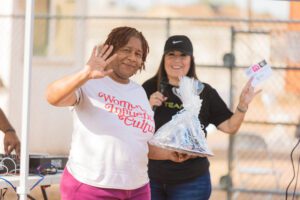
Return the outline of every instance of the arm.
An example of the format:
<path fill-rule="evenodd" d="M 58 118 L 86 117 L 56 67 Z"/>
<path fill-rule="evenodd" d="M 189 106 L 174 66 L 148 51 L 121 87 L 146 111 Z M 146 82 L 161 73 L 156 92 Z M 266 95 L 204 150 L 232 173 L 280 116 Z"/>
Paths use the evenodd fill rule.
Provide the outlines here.
<path fill-rule="evenodd" d="M 238 105 L 233 115 L 227 120 L 226 120 L 220 124 L 217 128 L 225 133 L 234 134 L 238 131 L 243 121 L 249 105 L 253 99 L 261 90 L 257 91 L 254 91 L 255 88 L 251 85 L 252 79 L 250 79 L 244 87 L 242 91 L 240 96 Z"/>
<path fill-rule="evenodd" d="M 171 160 L 171 151 L 161 148 L 158 147 L 153 145 L 148 144 L 149 148 L 148 158 L 154 160 Z"/>
<path fill-rule="evenodd" d="M 112 72 L 112 70 L 105 70 L 106 66 L 116 57 L 116 54 L 108 58 L 108 57 L 112 51 L 113 47 L 106 45 L 102 46 L 94 47 L 92 54 L 90 58 L 84 68 L 78 72 L 74 74 L 67 76 L 52 83 L 47 87 L 46 94 L 47 101 L 51 104 L 55 106 L 71 106 L 75 104 L 77 99 L 75 92 L 76 90 L 90 79 L 102 78 L 106 76 Z"/>
<path fill-rule="evenodd" d="M 47 87 L 46 95 L 47 101 L 51 104 L 55 106 L 70 106 L 75 104 L 77 99 L 75 94 L 75 90 L 85 83 L 89 78 L 88 72 L 84 69 L 75 74 L 67 76 L 52 83 Z"/>
<path fill-rule="evenodd" d="M 5 115 L 1 108 L 0 111 L 0 130 L 5 134 L 4 139 L 4 148 L 5 154 L 10 154 L 14 149 L 18 158 L 20 155 L 20 142 L 13 127 L 11 125 Z"/>

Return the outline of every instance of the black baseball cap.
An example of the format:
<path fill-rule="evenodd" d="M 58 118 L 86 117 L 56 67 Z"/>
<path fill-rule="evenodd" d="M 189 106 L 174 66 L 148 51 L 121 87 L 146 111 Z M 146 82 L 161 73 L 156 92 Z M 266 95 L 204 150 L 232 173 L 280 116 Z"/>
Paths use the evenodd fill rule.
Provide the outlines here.
<path fill-rule="evenodd" d="M 193 55 L 193 48 L 192 44 L 190 40 L 187 36 L 183 35 L 176 35 L 169 37 L 166 42 L 164 48 L 164 53 L 168 53 L 168 52 L 176 50 L 186 54 L 189 55 Z"/>

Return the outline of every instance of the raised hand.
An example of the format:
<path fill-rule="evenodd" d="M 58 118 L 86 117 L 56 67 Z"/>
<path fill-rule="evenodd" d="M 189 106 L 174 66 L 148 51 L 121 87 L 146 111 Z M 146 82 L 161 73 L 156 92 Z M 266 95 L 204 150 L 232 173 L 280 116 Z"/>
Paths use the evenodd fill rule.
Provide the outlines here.
<path fill-rule="evenodd" d="M 244 87 L 240 95 L 239 102 L 239 108 L 244 109 L 242 110 L 247 110 L 249 104 L 253 99 L 256 95 L 262 91 L 261 89 L 257 91 L 255 91 L 255 89 L 251 84 L 253 78 L 252 78 L 248 80 L 248 81 Z"/>
<path fill-rule="evenodd" d="M 117 54 L 115 54 L 110 57 L 109 56 L 111 53 L 113 49 L 113 46 L 111 45 L 98 45 L 100 46 L 95 46 L 91 55 L 85 67 L 85 69 L 88 73 L 89 74 L 89 78 L 92 79 L 102 78 L 110 74 L 114 70 L 110 69 L 106 69 L 108 65 L 112 60 L 116 58 Z"/>

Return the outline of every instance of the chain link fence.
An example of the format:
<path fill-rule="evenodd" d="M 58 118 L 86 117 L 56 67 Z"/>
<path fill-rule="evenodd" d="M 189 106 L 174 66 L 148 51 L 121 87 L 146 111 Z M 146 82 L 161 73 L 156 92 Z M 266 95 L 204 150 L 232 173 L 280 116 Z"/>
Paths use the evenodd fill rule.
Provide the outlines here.
<path fill-rule="evenodd" d="M 293 176 L 293 167 L 290 157 L 291 152 L 300 137 L 299 121 L 300 117 L 300 21 L 254 20 L 250 21 L 237 19 L 211 18 L 164 18 L 73 16 L 51 15 L 37 15 L 35 20 L 32 95 L 32 103 L 37 110 L 45 110 L 42 96 L 48 81 L 57 78 L 59 74 L 65 74 L 81 67 L 87 59 L 94 45 L 103 42 L 110 30 L 117 26 L 131 26 L 135 27 L 143 32 L 150 45 L 150 52 L 146 65 L 146 71 L 134 76 L 134 80 L 141 83 L 154 74 L 158 67 L 163 50 L 163 46 L 167 36 L 177 34 L 184 34 L 190 37 L 193 43 L 198 76 L 202 82 L 206 82 L 215 87 L 231 109 L 235 110 L 242 89 L 247 80 L 245 73 L 246 68 L 264 59 L 273 67 L 273 76 L 258 88 L 264 89 L 254 100 L 247 113 L 245 121 L 236 136 L 230 137 L 217 131 L 214 127 L 209 127 L 208 142 L 216 156 L 211 159 L 211 173 L 214 190 L 211 199 L 284 199 L 286 189 Z M 24 16 L 20 15 L 10 16 L 0 15 L 0 38 L 9 38 L 1 44 L 0 54 L 8 57 L 13 69 L 8 73 L 8 69 L 1 68 L 2 87 L 10 91 L 9 104 L 16 106 L 17 110 L 21 110 L 19 98 L 15 93 L 17 87 L 13 84 L 21 80 L 24 27 Z M 33 112 L 30 117 L 37 122 L 31 125 L 31 136 L 40 145 L 39 141 L 43 141 L 43 137 L 40 132 L 45 132 L 45 127 L 38 124 L 58 118 L 50 114 L 42 117 L 39 112 Z M 60 146 L 65 145 L 64 141 L 56 143 L 43 144 L 43 148 L 49 148 L 49 152 L 59 152 Z M 297 174 L 300 153 L 299 148 L 294 153 L 294 166 Z M 289 189 L 290 196 L 295 189 L 298 198 L 300 187 L 293 183 Z M 60 117 L 55 123 L 58 128 L 63 121 Z M 30 146 L 36 151 L 40 147 L 34 143 Z M 1 58 L 3 67 L 9 61 Z M 227 61 L 225 55 L 229 55 L 234 59 Z M 55 132 L 54 127 L 49 127 L 49 131 Z M 5 78 L 5 74 L 11 74 L 9 78 Z M 47 79 L 42 82 L 41 77 Z M 59 131 L 58 135 L 64 134 Z"/>

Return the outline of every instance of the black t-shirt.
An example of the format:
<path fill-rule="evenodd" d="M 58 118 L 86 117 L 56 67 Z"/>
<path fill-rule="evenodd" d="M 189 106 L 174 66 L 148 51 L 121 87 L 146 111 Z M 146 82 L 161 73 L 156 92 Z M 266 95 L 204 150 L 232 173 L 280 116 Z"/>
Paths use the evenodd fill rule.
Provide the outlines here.
<path fill-rule="evenodd" d="M 199 158 L 190 159 L 184 162 L 180 163 L 176 163 L 169 160 L 149 160 L 148 171 L 150 179 L 155 180 L 162 183 L 170 184 L 174 184 L 184 182 L 202 175 L 209 169 L 209 162 L 207 158 Z M 208 84 L 204 83 L 205 86 L 202 92 L 201 91 L 200 97 L 203 101 L 199 116 L 200 122 L 204 128 L 204 132 L 206 132 L 206 127 L 211 123 L 217 126 L 224 121 L 228 119 L 232 116 L 232 112 L 228 108 L 215 89 Z M 162 106 L 156 108 L 154 118 L 155 122 L 156 130 L 166 123 L 171 120 L 172 116 L 176 114 L 180 110 L 183 108 L 182 102 L 172 91 L 173 86 L 168 84 L 164 91 L 164 96 L 168 97 Z M 157 91 L 157 82 L 155 78 L 151 78 L 142 85 L 145 90 L 147 94 L 148 98 L 150 98 L 150 95 Z"/>

